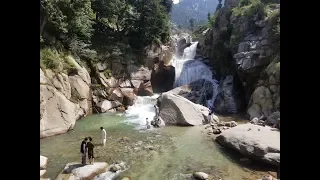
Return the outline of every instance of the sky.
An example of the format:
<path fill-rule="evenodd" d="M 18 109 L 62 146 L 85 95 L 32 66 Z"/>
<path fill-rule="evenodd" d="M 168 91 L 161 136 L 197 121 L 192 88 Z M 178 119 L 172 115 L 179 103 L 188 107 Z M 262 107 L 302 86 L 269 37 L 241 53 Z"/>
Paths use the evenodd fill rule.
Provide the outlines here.
<path fill-rule="evenodd" d="M 179 3 L 179 0 L 173 0 L 174 5 L 175 4 Z"/>

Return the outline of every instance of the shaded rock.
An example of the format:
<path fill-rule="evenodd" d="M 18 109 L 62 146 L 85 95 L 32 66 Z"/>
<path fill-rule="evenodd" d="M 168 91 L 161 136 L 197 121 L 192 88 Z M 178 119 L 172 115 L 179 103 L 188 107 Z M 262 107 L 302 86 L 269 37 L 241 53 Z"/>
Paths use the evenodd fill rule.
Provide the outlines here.
<path fill-rule="evenodd" d="M 240 162 L 247 164 L 251 164 L 253 162 L 248 158 L 242 158 L 241 157 Z"/>
<path fill-rule="evenodd" d="M 121 170 L 121 166 L 117 164 L 113 165 L 109 168 L 110 171 L 115 172 Z"/>
<path fill-rule="evenodd" d="M 165 123 L 165 124 L 186 125 L 202 125 L 205 121 L 206 123 L 207 116 L 209 112 L 209 109 L 200 105 L 195 104 L 181 96 L 168 93 L 164 93 L 161 98 L 162 98 L 161 102 L 160 111 L 160 116 Z"/>
<path fill-rule="evenodd" d="M 123 100 L 123 95 L 122 91 L 118 88 L 114 89 L 113 90 L 109 97 L 109 100 L 113 101 L 117 101 L 122 102 Z"/>
<path fill-rule="evenodd" d="M 140 85 L 140 87 L 139 87 L 137 95 L 140 96 L 151 96 L 153 95 L 153 91 L 151 86 L 151 82 L 149 81 L 145 83 Z"/>
<path fill-rule="evenodd" d="M 256 159 L 261 161 L 267 163 L 274 165 L 280 165 L 280 132 L 273 131 L 268 127 L 257 126 L 249 123 L 247 124 L 242 124 L 223 132 L 216 138 L 217 142 L 218 142 L 224 146 L 234 149 L 242 154 L 242 155 Z M 249 127 L 252 130 L 248 131 Z"/>
<path fill-rule="evenodd" d="M 280 118 L 280 112 L 275 112 L 273 113 L 267 118 L 266 123 L 268 125 L 273 125 L 277 124 L 277 119 Z"/>
<path fill-rule="evenodd" d="M 47 167 L 48 159 L 47 157 L 43 156 L 40 155 L 40 170 L 43 169 L 45 169 Z"/>
<path fill-rule="evenodd" d="M 107 171 L 108 164 L 104 162 L 96 162 L 91 165 L 85 165 L 83 166 L 82 164 L 75 162 L 71 163 L 68 163 L 65 167 L 63 171 L 63 172 L 58 175 L 57 180 L 75 180 L 79 179 L 86 180 L 90 180 L 94 178 L 96 176 Z"/>
<path fill-rule="evenodd" d="M 242 104 L 241 105 L 242 102 L 240 98 L 239 89 L 237 89 L 235 84 L 234 81 L 234 77 L 229 75 L 230 76 L 226 76 L 226 78 L 220 82 L 219 91 L 219 92 L 214 103 L 214 111 L 217 113 L 223 114 L 228 113 L 236 113 L 240 111 Z"/>
<path fill-rule="evenodd" d="M 195 178 L 197 180 L 207 180 L 209 177 L 209 175 L 203 172 L 196 172 L 194 173 L 193 174 L 193 178 Z"/>
<path fill-rule="evenodd" d="M 153 91 L 157 93 L 169 91 L 169 90 L 173 89 L 173 85 L 175 80 L 175 67 L 174 67 L 171 65 L 166 66 L 163 61 L 161 61 L 153 65 L 151 76 L 151 83 Z"/>

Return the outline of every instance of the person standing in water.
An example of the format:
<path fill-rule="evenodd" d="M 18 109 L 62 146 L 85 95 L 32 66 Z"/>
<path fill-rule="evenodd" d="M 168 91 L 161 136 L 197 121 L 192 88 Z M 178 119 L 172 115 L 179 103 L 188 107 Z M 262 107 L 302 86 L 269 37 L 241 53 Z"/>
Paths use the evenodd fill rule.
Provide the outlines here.
<path fill-rule="evenodd" d="M 147 129 L 150 129 L 151 127 L 149 123 L 148 118 L 146 118 L 146 125 Z"/>
<path fill-rule="evenodd" d="M 92 142 L 92 137 L 89 137 L 89 142 L 87 143 L 87 147 L 88 153 L 89 163 L 92 164 L 94 163 L 94 153 L 93 152 L 94 146 Z"/>
<path fill-rule="evenodd" d="M 86 153 L 87 149 L 86 145 L 87 147 L 87 142 L 88 138 L 87 137 L 82 141 L 81 145 L 80 150 L 82 157 L 82 161 L 81 161 L 84 166 L 86 163 Z"/>
<path fill-rule="evenodd" d="M 100 128 L 102 132 L 102 142 L 103 146 L 105 146 L 106 140 L 106 132 L 104 128 L 102 127 L 100 127 Z"/>

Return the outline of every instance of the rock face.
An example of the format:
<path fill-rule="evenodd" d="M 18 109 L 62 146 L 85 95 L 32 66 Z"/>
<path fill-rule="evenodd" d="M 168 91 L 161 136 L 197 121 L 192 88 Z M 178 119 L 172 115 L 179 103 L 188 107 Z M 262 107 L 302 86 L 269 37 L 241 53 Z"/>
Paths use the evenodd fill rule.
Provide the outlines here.
<path fill-rule="evenodd" d="M 160 114 L 159 114 L 163 121 L 164 121 L 166 125 L 180 125 L 184 126 L 197 125 L 201 125 L 207 121 L 207 116 L 209 112 L 209 109 L 203 106 L 194 103 L 178 95 L 167 93 L 163 93 L 161 99 Z"/>
<path fill-rule="evenodd" d="M 271 116 L 272 114 L 276 112 L 280 112 L 280 57 L 276 57 L 268 66 L 264 72 L 263 72 L 255 90 L 253 93 L 249 102 L 249 106 L 247 112 L 250 116 L 250 119 L 263 115 L 267 117 Z M 280 113 L 278 114 L 279 118 L 280 118 Z M 268 119 L 273 118 L 271 117 Z"/>
<path fill-rule="evenodd" d="M 232 148 L 237 151 L 243 155 L 269 164 L 276 165 L 280 165 L 280 131 L 272 131 L 270 127 L 264 127 L 256 125 L 249 124 L 244 124 L 236 126 L 221 133 L 216 139 L 219 143 L 226 147 Z"/>
<path fill-rule="evenodd" d="M 246 4 L 242 3 L 238 0 L 225 0 L 225 6 L 217 12 L 215 21 L 212 27 L 200 38 L 197 50 L 197 55 L 210 60 L 212 66 L 216 68 L 217 78 L 224 77 L 230 75 L 234 77 L 237 76 L 243 87 L 244 100 L 243 105 L 247 106 L 247 112 L 251 118 L 263 115 L 267 117 L 273 113 L 280 110 L 280 59 L 279 55 L 280 35 L 280 1 L 273 1 L 267 4 L 262 1 L 255 3 L 250 2 Z M 218 100 L 217 110 L 225 110 L 223 102 Z M 231 92 L 226 88 L 225 92 Z M 249 9 L 255 9 L 251 12 Z"/>
<path fill-rule="evenodd" d="M 191 45 L 192 38 L 191 37 L 188 33 L 181 33 L 179 34 L 175 34 L 175 35 L 171 37 L 173 43 L 175 47 L 175 51 L 177 52 L 178 56 L 182 56 L 183 54 L 183 50 L 187 47 Z"/>
<path fill-rule="evenodd" d="M 76 120 L 89 114 L 92 112 L 92 94 L 90 89 L 91 81 L 90 77 L 88 73 L 85 68 L 81 67 L 72 57 L 69 57 L 70 61 L 76 66 L 77 72 L 69 75 L 62 73 L 56 73 L 50 70 L 45 70 L 45 74 L 40 68 L 40 138 L 46 137 L 58 134 L 64 133 L 73 128 Z"/>
<path fill-rule="evenodd" d="M 243 102 L 241 98 L 240 99 L 241 93 L 239 93 L 239 88 L 238 90 L 235 86 L 234 76 L 228 75 L 225 79 L 221 80 L 219 88 L 219 92 L 216 98 L 214 106 L 214 110 L 215 112 L 220 114 L 231 113 L 236 113 L 240 111 L 241 111 L 242 105 L 241 103 Z"/>
<path fill-rule="evenodd" d="M 151 83 L 153 91 L 153 92 L 157 93 L 169 91 L 169 90 L 173 89 L 173 85 L 175 80 L 175 67 L 171 66 L 173 65 L 167 65 L 169 66 L 164 65 L 164 61 L 158 61 L 160 62 L 155 62 L 155 63 L 152 70 L 151 77 Z"/>

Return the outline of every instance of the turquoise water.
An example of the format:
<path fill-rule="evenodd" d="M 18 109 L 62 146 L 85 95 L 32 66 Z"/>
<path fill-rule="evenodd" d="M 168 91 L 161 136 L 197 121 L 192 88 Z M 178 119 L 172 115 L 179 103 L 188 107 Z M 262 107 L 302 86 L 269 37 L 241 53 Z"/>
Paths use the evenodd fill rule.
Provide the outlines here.
<path fill-rule="evenodd" d="M 95 153 L 96 161 L 104 161 L 110 164 L 117 160 L 123 160 L 130 166 L 129 170 L 123 173 L 124 176 L 129 176 L 133 179 L 142 180 L 159 180 L 184 179 L 178 174 L 188 174 L 197 171 L 202 171 L 207 173 L 216 179 L 221 178 L 225 180 L 257 179 L 268 173 L 266 169 L 262 170 L 252 170 L 252 168 L 245 167 L 237 161 L 241 157 L 227 155 L 212 139 L 212 137 L 207 135 L 204 127 L 176 127 L 170 126 L 159 129 L 147 130 L 138 130 L 132 126 L 124 123 L 127 117 L 114 114 L 102 114 L 98 115 L 93 115 L 77 121 L 74 130 L 65 134 L 47 138 L 40 140 L 40 154 L 49 158 L 46 177 L 53 179 L 58 175 L 67 163 L 76 161 L 81 162 L 80 149 L 80 144 L 84 137 L 89 136 L 93 137 L 95 146 Z M 100 141 L 101 133 L 99 129 L 102 125 L 107 131 L 107 142 L 105 147 L 102 147 Z"/>

